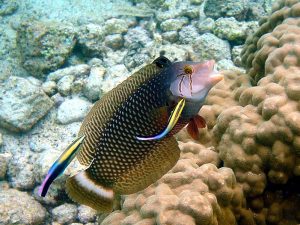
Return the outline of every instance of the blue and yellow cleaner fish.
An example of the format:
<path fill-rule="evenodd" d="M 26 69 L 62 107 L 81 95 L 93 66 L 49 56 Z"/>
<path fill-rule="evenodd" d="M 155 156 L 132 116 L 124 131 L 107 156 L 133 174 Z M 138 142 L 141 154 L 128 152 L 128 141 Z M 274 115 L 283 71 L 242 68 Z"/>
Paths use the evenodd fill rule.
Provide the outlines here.
<path fill-rule="evenodd" d="M 70 198 L 79 203 L 87 205 L 99 211 L 108 212 L 112 211 L 114 199 L 117 195 L 134 193 L 142 190 L 157 180 L 174 166 L 180 155 L 178 144 L 173 135 L 188 124 L 187 131 L 196 139 L 199 127 L 205 127 L 205 121 L 198 114 L 208 92 L 214 85 L 222 79 L 222 75 L 214 71 L 214 61 L 206 61 L 202 63 L 192 62 L 171 62 L 166 58 L 161 56 L 148 65 L 144 67 L 109 92 L 95 104 L 84 120 L 79 132 L 78 137 L 60 156 L 50 169 L 39 190 L 40 196 L 45 196 L 50 185 L 56 177 L 61 174 L 76 155 L 79 162 L 87 168 L 66 180 L 66 190 Z"/>

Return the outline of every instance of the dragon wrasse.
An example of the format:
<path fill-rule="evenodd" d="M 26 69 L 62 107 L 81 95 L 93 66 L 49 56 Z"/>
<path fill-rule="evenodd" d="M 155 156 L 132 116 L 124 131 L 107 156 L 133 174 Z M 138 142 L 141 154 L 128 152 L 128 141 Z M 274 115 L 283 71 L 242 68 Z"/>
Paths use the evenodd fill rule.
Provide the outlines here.
<path fill-rule="evenodd" d="M 148 65 L 142 68 L 97 101 L 82 123 L 78 136 L 67 148 L 51 167 L 39 190 L 40 196 L 45 196 L 53 180 L 62 173 L 75 156 L 86 169 L 67 179 L 66 184 L 66 190 L 70 198 L 79 203 L 87 205 L 101 212 L 110 212 L 113 208 L 113 204 L 117 195 L 134 193 L 142 190 L 159 179 L 174 166 L 180 155 L 178 144 L 173 135 L 188 124 L 187 130 L 194 139 L 198 134 L 198 128 L 205 127 L 205 121 L 198 114 L 208 92 L 215 84 L 221 80 L 222 76 L 214 70 L 214 61 L 212 60 L 201 63 L 193 62 L 171 62 L 166 58 L 161 56 Z"/>

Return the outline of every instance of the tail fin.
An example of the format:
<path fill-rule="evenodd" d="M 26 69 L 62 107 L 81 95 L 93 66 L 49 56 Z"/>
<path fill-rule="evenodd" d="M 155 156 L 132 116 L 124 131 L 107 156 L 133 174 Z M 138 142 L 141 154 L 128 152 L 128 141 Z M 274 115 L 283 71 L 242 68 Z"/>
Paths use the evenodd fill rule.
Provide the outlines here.
<path fill-rule="evenodd" d="M 111 212 L 113 208 L 114 197 L 114 193 L 112 189 L 104 187 L 96 183 L 90 179 L 86 171 L 83 171 L 67 179 L 66 184 L 66 190 L 70 198 L 78 203 L 86 205 L 98 211 L 103 212 Z"/>

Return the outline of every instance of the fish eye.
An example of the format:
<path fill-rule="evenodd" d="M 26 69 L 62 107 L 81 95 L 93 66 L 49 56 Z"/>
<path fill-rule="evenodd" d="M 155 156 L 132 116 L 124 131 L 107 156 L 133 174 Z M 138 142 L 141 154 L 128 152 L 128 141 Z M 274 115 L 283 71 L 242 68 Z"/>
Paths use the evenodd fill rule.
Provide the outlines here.
<path fill-rule="evenodd" d="M 194 71 L 192 66 L 188 65 L 184 65 L 184 66 L 183 70 L 185 74 L 192 74 Z"/>

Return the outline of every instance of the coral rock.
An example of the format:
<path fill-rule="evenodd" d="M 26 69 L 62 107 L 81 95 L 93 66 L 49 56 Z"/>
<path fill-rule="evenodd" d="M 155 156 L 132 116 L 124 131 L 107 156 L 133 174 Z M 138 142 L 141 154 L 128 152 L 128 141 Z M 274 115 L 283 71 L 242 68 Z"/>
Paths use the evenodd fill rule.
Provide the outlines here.
<path fill-rule="evenodd" d="M 0 224 L 6 225 L 15 224 L 21 224 L 36 225 L 43 224 L 46 217 L 46 210 L 37 202 L 30 197 L 27 193 L 18 191 L 13 189 L 4 190 L 0 189 Z"/>
<path fill-rule="evenodd" d="M 299 48 L 297 47 L 299 44 L 299 17 L 300 13 L 298 1 L 278 1 L 271 16 L 267 19 L 260 21 L 260 26 L 251 39 L 250 37 L 246 41 L 245 47 L 242 53 L 242 60 L 247 69 L 248 74 L 253 78 L 256 84 L 264 75 L 273 74 L 279 78 L 279 74 L 283 74 L 282 69 L 291 67 L 297 65 L 297 59 L 299 56 Z M 284 66 L 284 68 L 280 67 Z"/>
<path fill-rule="evenodd" d="M 8 154 L 0 154 L 0 180 L 3 180 L 5 178 L 7 170 L 8 162 L 8 161 L 10 157 Z"/>
<path fill-rule="evenodd" d="M 24 78 L 12 76 L 5 81 L 7 82 L 0 83 L 0 126 L 8 129 L 14 131 L 27 131 L 31 129 L 33 125 L 37 123 L 42 117 L 46 115 L 53 105 L 52 100 L 42 91 L 40 87 L 35 85 L 28 80 Z"/>
<path fill-rule="evenodd" d="M 193 47 L 194 51 L 199 55 L 199 58 L 203 60 L 214 59 L 217 61 L 223 59 L 231 59 L 230 46 L 228 42 L 219 38 L 213 34 L 209 33 L 205 33 L 195 40 Z"/>
<path fill-rule="evenodd" d="M 300 128 L 299 117 L 300 84 L 299 79 L 300 67 L 298 58 L 300 54 L 300 36 L 299 1 L 278 1 L 271 16 L 267 19 L 263 20 L 260 27 L 253 37 L 248 39 L 245 46 L 242 59 L 248 69 L 248 83 L 251 79 L 253 87 L 249 84 L 244 88 L 237 87 L 233 88 L 235 93 L 233 105 L 225 110 L 217 99 L 208 97 L 208 101 L 212 100 L 211 105 L 224 110 L 219 116 L 213 129 L 213 137 L 217 144 L 216 146 L 220 153 L 220 157 L 224 161 L 224 165 L 233 169 L 247 196 L 256 196 L 262 194 L 266 187 L 266 183 L 285 184 L 292 178 L 299 175 L 299 132 Z M 225 82 L 229 81 L 225 77 Z M 217 86 L 212 92 L 217 90 Z"/>
<path fill-rule="evenodd" d="M 28 21 L 22 23 L 18 28 L 17 42 L 19 46 L 22 62 L 25 69 L 30 72 L 33 76 L 40 77 L 44 77 L 46 73 L 53 71 L 57 69 L 64 64 L 66 60 L 69 56 L 72 51 L 75 44 L 75 35 L 76 31 L 72 25 L 50 22 Z"/>
<path fill-rule="evenodd" d="M 180 147 L 183 151 L 181 155 L 181 158 L 173 168 L 157 182 L 146 189 L 138 193 L 126 196 L 120 210 L 116 211 L 105 218 L 102 224 L 148 224 L 150 225 L 158 223 L 163 224 L 198 224 L 215 225 L 220 224 L 224 225 L 235 224 L 239 216 L 245 219 L 239 212 L 244 208 L 244 200 L 242 190 L 237 184 L 232 170 L 227 168 L 218 169 L 215 165 L 209 163 L 209 156 L 206 162 L 201 161 L 201 152 L 207 150 L 203 145 L 189 142 L 186 143 L 181 143 Z M 247 221 L 252 222 L 251 217 Z M 213 151 L 211 154 L 217 156 Z"/>
<path fill-rule="evenodd" d="M 247 0 L 237 0 L 239 1 L 233 0 L 209 0 L 205 2 L 204 10 L 205 14 L 209 17 L 216 19 L 220 17 L 234 17 L 239 20 L 240 20 L 244 19 L 246 15 L 246 11 L 248 10 L 248 5 L 249 1 Z"/>
<path fill-rule="evenodd" d="M 57 115 L 57 119 L 59 123 L 64 124 L 66 124 L 83 120 L 86 115 L 90 109 L 92 105 L 92 104 L 87 101 L 84 100 L 76 97 L 72 99 L 68 99 L 61 104 L 58 109 Z"/>
<path fill-rule="evenodd" d="M 76 220 L 77 214 L 77 208 L 75 205 L 69 204 L 66 203 L 66 204 L 61 205 L 57 207 L 52 210 L 53 220 L 58 222 L 59 223 L 64 224 L 71 223 Z"/>

